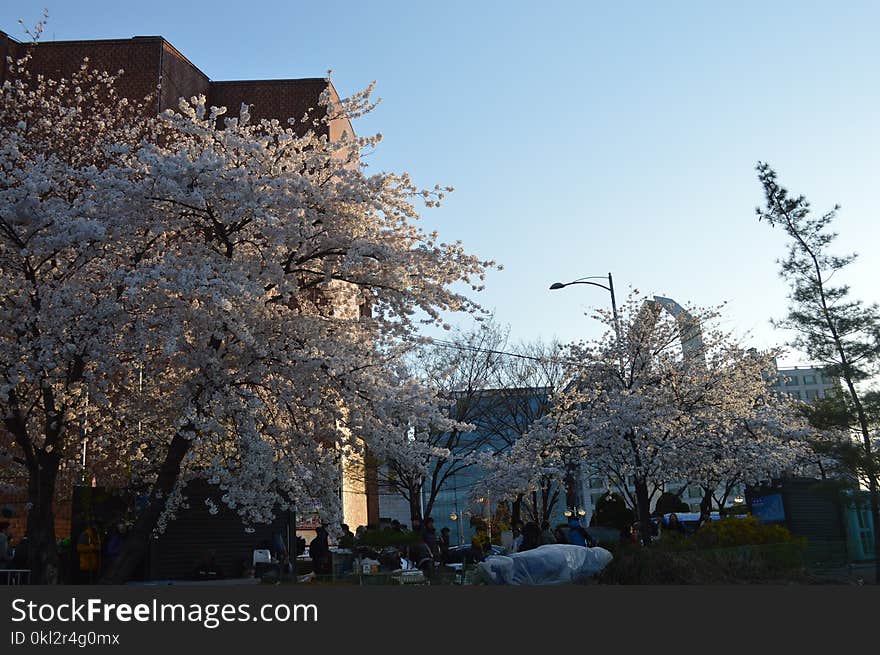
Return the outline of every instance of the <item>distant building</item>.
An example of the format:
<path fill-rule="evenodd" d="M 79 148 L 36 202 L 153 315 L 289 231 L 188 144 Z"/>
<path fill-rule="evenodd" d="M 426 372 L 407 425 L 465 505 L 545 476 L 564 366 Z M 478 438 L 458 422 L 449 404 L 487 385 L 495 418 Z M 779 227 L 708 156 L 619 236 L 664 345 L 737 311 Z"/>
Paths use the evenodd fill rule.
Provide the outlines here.
<path fill-rule="evenodd" d="M 823 367 L 807 366 L 796 366 L 788 368 L 777 368 L 777 377 L 773 384 L 774 388 L 798 400 L 809 402 L 838 393 L 840 389 L 840 381 L 828 375 Z"/>

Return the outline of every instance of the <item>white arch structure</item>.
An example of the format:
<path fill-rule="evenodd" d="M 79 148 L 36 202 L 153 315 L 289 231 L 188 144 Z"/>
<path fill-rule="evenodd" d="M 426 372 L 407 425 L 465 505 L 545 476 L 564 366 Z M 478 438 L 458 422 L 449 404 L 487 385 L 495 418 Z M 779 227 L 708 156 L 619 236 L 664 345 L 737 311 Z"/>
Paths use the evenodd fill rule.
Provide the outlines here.
<path fill-rule="evenodd" d="M 659 296 L 654 296 L 652 300 L 646 300 L 630 330 L 637 329 L 652 331 L 660 316 L 661 311 L 665 310 L 675 319 L 678 326 L 680 340 L 684 357 L 705 364 L 704 347 L 700 323 L 693 315 L 673 299 Z"/>

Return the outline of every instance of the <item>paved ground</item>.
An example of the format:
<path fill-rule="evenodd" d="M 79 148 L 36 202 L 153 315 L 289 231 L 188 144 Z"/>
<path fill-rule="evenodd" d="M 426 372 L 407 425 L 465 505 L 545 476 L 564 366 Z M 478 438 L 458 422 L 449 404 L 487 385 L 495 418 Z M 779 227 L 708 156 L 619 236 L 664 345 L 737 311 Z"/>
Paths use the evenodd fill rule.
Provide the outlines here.
<path fill-rule="evenodd" d="M 825 569 L 820 569 L 813 571 L 814 578 L 820 583 L 824 582 L 842 584 L 874 584 L 876 581 L 874 563 L 868 563 L 858 564 L 854 563 L 849 565 Z"/>

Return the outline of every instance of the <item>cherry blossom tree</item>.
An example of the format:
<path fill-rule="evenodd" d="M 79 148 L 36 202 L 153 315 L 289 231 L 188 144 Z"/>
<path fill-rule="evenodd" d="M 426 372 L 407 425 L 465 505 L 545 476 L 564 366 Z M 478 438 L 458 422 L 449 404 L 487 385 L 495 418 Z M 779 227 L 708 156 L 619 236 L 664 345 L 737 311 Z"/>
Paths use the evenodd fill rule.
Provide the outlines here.
<path fill-rule="evenodd" d="M 766 388 L 755 397 L 754 411 L 749 415 L 736 418 L 730 423 L 723 423 L 697 436 L 694 445 L 702 451 L 699 464 L 692 469 L 688 484 L 699 484 L 704 493 L 700 511 L 709 512 L 715 506 L 720 510 L 726 507 L 732 494 L 742 486 L 772 479 L 783 473 L 809 471 L 817 459 L 808 442 L 816 433 L 802 417 L 796 402 L 772 389 Z"/>
<path fill-rule="evenodd" d="M 157 121 L 157 138 L 137 151 L 138 174 L 132 178 L 133 195 L 143 198 L 157 246 L 127 281 L 126 305 L 136 319 L 130 346 L 143 349 L 146 374 L 160 386 L 163 406 L 175 420 L 152 435 L 144 450 L 159 467 L 148 502 L 110 579 L 123 580 L 142 554 L 146 537 L 162 519 L 166 502 L 189 476 L 202 475 L 225 490 L 223 501 L 254 521 L 267 521 L 274 508 L 314 499 L 323 517 L 338 519 L 336 463 L 347 452 L 418 457 L 420 445 L 407 437 L 411 430 L 421 431 L 440 417 L 431 396 L 419 391 L 398 362 L 421 321 L 439 322 L 442 311 L 477 312 L 477 305 L 450 286 L 461 281 L 478 291 L 488 263 L 465 253 L 460 243 L 446 244 L 416 228 L 416 199 L 436 207 L 446 190 L 421 191 L 407 176 L 384 173 L 368 176 L 359 162 L 361 152 L 376 146 L 379 136 L 330 142 L 321 126 L 339 117 L 354 118 L 370 110 L 369 90 L 341 102 L 324 93 L 320 118 L 305 117 L 307 132 L 271 119 L 252 123 L 246 105 L 235 118 L 223 119 L 223 108 L 206 108 L 203 97 L 181 102 L 179 111 L 163 113 Z"/>
<path fill-rule="evenodd" d="M 120 426 L 108 409 L 112 379 L 128 366 L 118 338 L 128 319 L 119 298 L 125 287 L 123 273 L 148 246 L 130 221 L 124 189 L 114 182 L 130 173 L 122 153 L 135 147 L 150 127 L 137 119 L 143 107 L 116 95 L 116 76 L 89 69 L 87 60 L 70 80 L 51 80 L 27 74 L 28 56 L 19 61 L 7 60 L 7 79 L 0 93 L 0 411 L 8 438 L 3 440 L 4 455 L 12 475 L 27 478 L 29 561 L 35 582 L 50 583 L 58 579 L 53 505 L 59 473 L 70 469 L 79 452 L 85 430 L 111 433 Z"/>
<path fill-rule="evenodd" d="M 521 516 L 540 525 L 544 521 L 550 521 L 560 498 L 560 493 L 567 481 L 566 477 L 569 470 L 567 457 L 569 449 L 560 443 L 553 418 L 562 419 L 560 415 L 553 414 L 536 418 L 510 448 L 501 452 L 481 452 L 479 463 L 487 473 L 473 493 L 513 502 L 512 521 L 522 520 Z"/>
<path fill-rule="evenodd" d="M 798 423 L 795 412 L 779 408 L 785 401 L 770 392 L 766 374 L 772 362 L 772 353 L 762 355 L 739 346 L 731 336 L 712 326 L 720 314 L 717 310 L 690 309 L 688 324 L 661 314 L 659 305 L 633 294 L 621 310 L 621 323 L 626 327 L 618 341 L 612 315 L 599 311 L 598 316 L 609 328 L 598 341 L 572 345 L 567 360 L 583 363 L 576 366 L 575 382 L 554 397 L 554 408 L 525 439 L 538 441 L 543 449 L 555 448 L 557 465 L 567 466 L 573 461 L 581 461 L 617 480 L 633 479 L 632 500 L 641 523 L 648 525 L 652 494 L 661 491 L 666 483 L 683 480 L 716 481 L 733 474 L 748 483 L 784 469 L 800 457 L 803 422 Z"/>
<path fill-rule="evenodd" d="M 268 521 L 279 508 L 312 506 L 328 520 L 338 519 L 340 461 L 367 448 L 378 455 L 423 456 L 407 435 L 442 419 L 431 396 L 413 381 L 399 362 L 422 322 L 440 323 L 444 311 L 479 312 L 478 306 L 452 286 L 461 283 L 479 291 L 488 263 L 466 253 L 460 243 L 445 243 L 417 228 L 417 202 L 436 207 L 450 189 L 420 190 L 406 174 L 366 174 L 359 156 L 379 143 L 380 136 L 329 141 L 325 125 L 338 118 L 354 118 L 371 109 L 370 89 L 340 101 L 327 88 L 319 110 L 285 123 L 275 120 L 251 121 L 247 105 L 232 119 L 200 97 L 181 101 L 180 108 L 150 119 L 115 95 L 115 77 L 87 70 L 68 82 L 29 78 L 21 61 L 18 76 L 4 86 L 0 110 L 0 229 L 2 352 L 0 390 L 4 424 L 14 439 L 12 456 L 27 470 L 31 495 L 28 530 L 40 580 L 54 581 L 56 570 L 51 506 L 58 470 L 72 463 L 82 433 L 97 458 L 118 463 L 117 479 L 148 496 L 107 581 L 123 582 L 143 557 L 149 538 L 160 531 L 182 501 L 186 482 L 198 476 L 220 487 L 223 501 L 250 522 Z"/>
<path fill-rule="evenodd" d="M 401 462 L 393 455 L 378 465 L 378 480 L 383 487 L 403 497 L 410 506 L 412 524 L 416 526 L 433 511 L 439 496 L 463 476 L 467 478 L 470 500 L 481 506 L 492 500 L 513 500 L 513 519 L 519 518 L 523 502 L 542 516 L 550 513 L 558 498 L 559 488 L 547 482 L 538 492 L 527 489 L 529 497 L 509 496 L 501 483 L 500 462 L 509 462 L 512 470 L 518 464 L 511 458 L 517 442 L 547 410 L 549 399 L 564 377 L 565 370 L 558 358 L 559 344 L 528 343 L 512 344 L 507 339 L 508 330 L 492 321 L 484 321 L 473 330 L 456 333 L 450 340 L 433 340 L 412 358 L 414 374 L 435 394 L 437 404 L 449 422 L 445 427 L 438 422 L 431 431 L 413 434 L 412 438 L 424 444 L 425 459 L 413 468 L 412 458 Z"/>
<path fill-rule="evenodd" d="M 449 341 L 425 344 L 415 349 L 410 359 L 412 373 L 433 396 L 447 423 L 436 422 L 430 430 L 412 431 L 412 439 L 422 445 L 423 458 L 419 462 L 408 456 L 400 457 L 393 452 L 377 464 L 378 480 L 382 487 L 403 498 L 410 506 L 410 521 L 417 530 L 424 518 L 431 515 L 439 494 L 457 476 L 467 473 L 476 463 L 475 457 L 488 446 L 493 436 L 482 429 L 495 411 L 500 399 L 490 391 L 498 379 L 502 358 L 499 354 L 507 345 L 507 330 L 492 321 L 479 323 L 472 331 L 457 331 Z"/>

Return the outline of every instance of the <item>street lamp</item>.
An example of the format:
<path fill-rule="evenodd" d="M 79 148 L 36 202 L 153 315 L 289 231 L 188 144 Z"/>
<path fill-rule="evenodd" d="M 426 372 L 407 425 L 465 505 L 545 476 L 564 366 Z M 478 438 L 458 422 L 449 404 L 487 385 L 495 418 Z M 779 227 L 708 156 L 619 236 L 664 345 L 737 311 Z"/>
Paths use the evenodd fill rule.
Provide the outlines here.
<path fill-rule="evenodd" d="M 576 517 L 579 518 L 586 516 L 586 510 L 583 509 L 576 506 L 573 507 L 565 510 L 563 513 L 566 518 Z"/>
<path fill-rule="evenodd" d="M 609 292 L 611 299 L 612 312 L 615 335 L 615 350 L 617 351 L 620 368 L 619 375 L 624 379 L 626 369 L 622 349 L 622 342 L 620 326 L 615 297 L 612 274 L 609 272 L 607 276 L 590 276 L 579 278 L 567 283 L 555 282 L 548 288 L 551 290 L 558 290 L 574 284 L 584 284 L 598 287 Z M 573 502 L 578 498 L 572 490 L 566 493 L 571 496 L 566 502 Z M 570 469 L 568 474 L 571 478 L 569 484 L 574 484 L 573 473 Z M 566 510 L 566 517 L 577 514 L 577 507 L 572 506 L 576 513 L 573 514 Z M 607 285 L 591 280 L 604 280 L 607 279 Z M 585 512 L 579 515 L 583 516 Z"/>
<path fill-rule="evenodd" d="M 595 286 L 604 289 L 610 293 L 615 332 L 619 343 L 621 339 L 621 336 L 612 276 L 610 271 L 607 276 L 590 276 L 577 279 L 567 283 L 555 282 L 548 288 L 551 290 L 558 290 L 574 284 L 585 284 Z M 596 280 L 598 279 L 607 279 L 609 285 L 606 285 L 589 280 Z"/>

